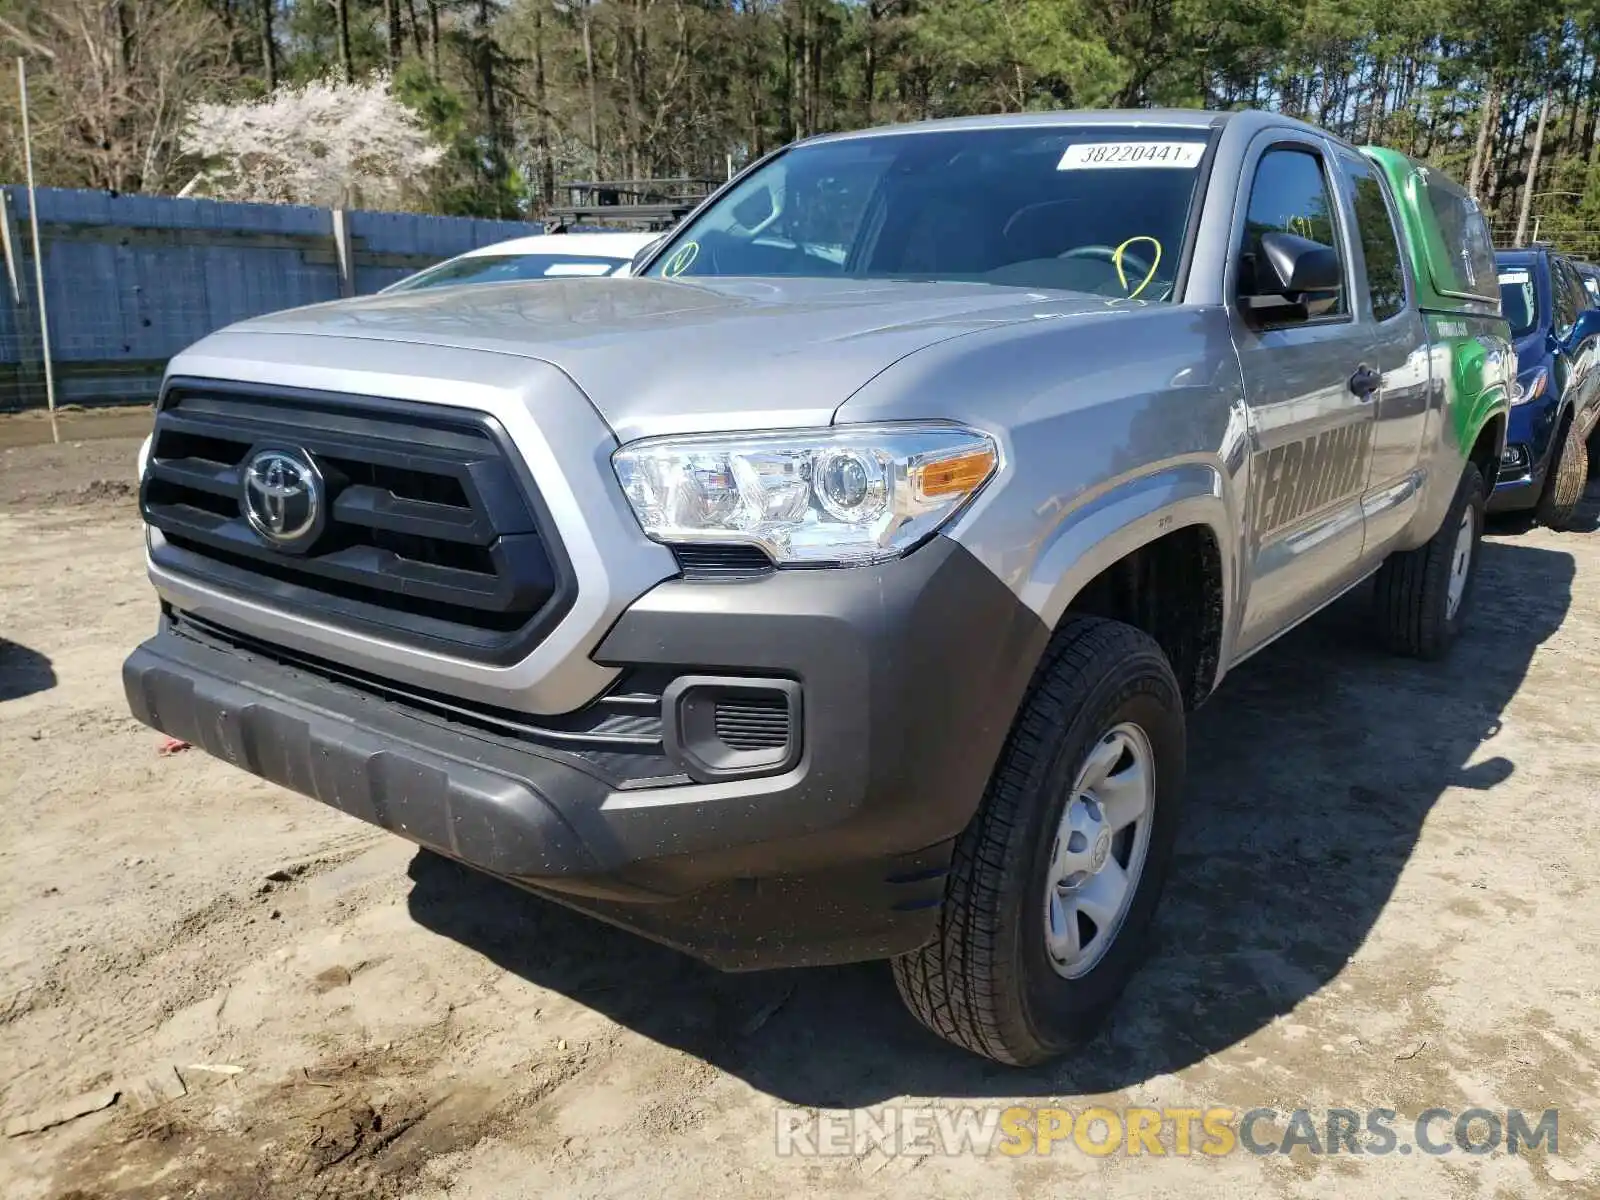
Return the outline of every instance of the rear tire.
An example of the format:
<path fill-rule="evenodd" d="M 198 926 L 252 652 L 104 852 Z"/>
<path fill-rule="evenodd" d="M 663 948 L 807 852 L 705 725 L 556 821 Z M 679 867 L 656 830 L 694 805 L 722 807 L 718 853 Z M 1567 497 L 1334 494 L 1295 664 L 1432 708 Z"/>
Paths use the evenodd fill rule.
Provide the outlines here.
<path fill-rule="evenodd" d="M 1083 1044 L 1105 1018 L 1139 963 L 1174 845 L 1185 764 L 1185 717 L 1181 693 L 1167 659 L 1152 638 L 1127 625 L 1098 618 L 1072 617 L 1059 629 L 1014 725 L 978 812 L 958 840 L 937 937 L 931 944 L 893 961 L 897 990 L 914 1015 L 934 1033 L 967 1050 L 1008 1065 L 1033 1065 Z M 1138 796 L 1144 816 L 1118 827 Z"/>
<path fill-rule="evenodd" d="M 1550 529 L 1563 530 L 1569 527 L 1585 489 L 1588 476 L 1588 448 L 1584 439 L 1578 434 L 1576 424 L 1569 415 L 1558 434 L 1558 456 L 1552 464 L 1536 509 L 1536 519 Z"/>
<path fill-rule="evenodd" d="M 1429 542 L 1413 550 L 1391 554 L 1377 572 L 1375 592 L 1376 614 L 1383 642 L 1394 652 L 1431 660 L 1443 659 L 1463 627 L 1468 614 L 1477 571 L 1486 500 L 1482 477 L 1475 463 L 1465 464 L 1455 496 L 1440 528 Z"/>

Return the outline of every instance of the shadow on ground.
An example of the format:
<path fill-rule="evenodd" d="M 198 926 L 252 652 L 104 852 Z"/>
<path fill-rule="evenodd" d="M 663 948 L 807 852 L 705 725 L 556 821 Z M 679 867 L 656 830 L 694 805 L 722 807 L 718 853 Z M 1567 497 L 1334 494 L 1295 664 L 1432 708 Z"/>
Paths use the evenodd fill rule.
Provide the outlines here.
<path fill-rule="evenodd" d="M 1591 533 L 1600 530 L 1600 454 L 1591 458 L 1592 475 L 1586 485 L 1584 496 L 1568 526 L 1561 532 L 1577 534 Z M 1539 527 L 1534 508 L 1490 514 L 1486 520 L 1486 531 L 1489 535 L 1520 536 Z"/>
<path fill-rule="evenodd" d="M 1369 596 L 1361 590 L 1235 671 L 1191 723 L 1191 776 L 1178 855 L 1159 916 L 1150 960 L 1134 981 L 1109 1029 L 1076 1059 L 1025 1072 L 1000 1068 L 958 1051 L 928 1035 L 902 1010 L 883 964 L 745 976 L 722 976 L 688 959 L 422 852 L 412 863 L 411 913 L 420 924 L 477 950 L 509 971 L 581 1002 L 646 1036 L 700 1057 L 789 1103 L 830 1107 L 871 1104 L 904 1094 L 965 1097 L 1107 1093 L 1186 1067 L 1251 1035 L 1336 977 L 1378 920 L 1434 803 L 1447 787 L 1491 788 L 1518 768 L 1492 750 L 1502 711 L 1521 685 L 1536 649 L 1558 629 L 1569 607 L 1575 563 L 1566 553 L 1495 539 L 1484 543 L 1472 628 L 1447 664 L 1423 664 L 1391 658 L 1373 647 L 1368 625 Z"/>
<path fill-rule="evenodd" d="M 50 659 L 41 653 L 16 643 L 0 638 L 0 702 L 17 699 L 56 687 L 57 679 Z"/>

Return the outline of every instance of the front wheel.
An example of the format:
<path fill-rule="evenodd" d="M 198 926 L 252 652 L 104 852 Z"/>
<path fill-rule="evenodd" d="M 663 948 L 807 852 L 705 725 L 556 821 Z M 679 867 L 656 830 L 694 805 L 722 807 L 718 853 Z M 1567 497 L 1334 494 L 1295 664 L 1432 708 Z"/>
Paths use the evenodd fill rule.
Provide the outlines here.
<path fill-rule="evenodd" d="M 1589 457 L 1587 444 L 1578 431 L 1576 422 L 1569 416 L 1558 433 L 1557 458 L 1550 466 L 1548 476 L 1537 506 L 1536 515 L 1538 522 L 1554 530 L 1564 530 L 1570 526 L 1586 486 L 1588 474 Z"/>
<path fill-rule="evenodd" d="M 1375 592 L 1377 615 L 1381 635 L 1391 650 L 1423 659 L 1443 659 L 1465 624 L 1477 571 L 1486 500 L 1483 479 L 1475 463 L 1465 464 L 1453 501 L 1440 528 L 1428 542 L 1414 550 L 1390 554 L 1377 573 Z"/>
<path fill-rule="evenodd" d="M 1070 618 L 1056 634 L 1028 699 L 1019 713 L 979 811 L 958 841 L 937 937 L 930 945 L 894 960 L 896 986 L 913 1014 L 933 1032 L 966 1049 L 1008 1065 L 1030 1065 L 1074 1048 L 1093 1035 L 1138 965 L 1172 853 L 1185 763 L 1184 709 L 1177 682 L 1158 644 L 1133 627 L 1097 618 Z"/>

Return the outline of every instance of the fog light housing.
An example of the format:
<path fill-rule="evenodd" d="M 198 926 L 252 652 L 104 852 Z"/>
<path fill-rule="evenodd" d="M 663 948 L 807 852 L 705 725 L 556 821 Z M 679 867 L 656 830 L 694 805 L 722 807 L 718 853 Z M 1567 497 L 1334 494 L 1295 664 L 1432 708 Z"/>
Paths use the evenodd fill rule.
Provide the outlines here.
<path fill-rule="evenodd" d="M 1530 456 L 1527 446 L 1519 445 L 1509 445 L 1503 450 L 1500 461 L 1500 476 L 1505 477 L 1519 477 L 1527 474 L 1530 466 Z"/>
<path fill-rule="evenodd" d="M 799 761 L 802 744 L 800 684 L 790 680 L 711 676 L 679 676 L 662 694 L 663 744 L 667 754 L 698 782 L 776 774 L 790 769 Z"/>

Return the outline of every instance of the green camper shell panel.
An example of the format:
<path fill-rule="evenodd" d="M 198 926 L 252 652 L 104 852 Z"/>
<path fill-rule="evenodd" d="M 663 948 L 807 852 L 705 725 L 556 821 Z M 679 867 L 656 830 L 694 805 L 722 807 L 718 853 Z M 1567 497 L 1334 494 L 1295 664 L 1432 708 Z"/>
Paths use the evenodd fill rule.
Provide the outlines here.
<path fill-rule="evenodd" d="M 1401 229 L 1430 343 L 1444 354 L 1448 366 L 1442 375 L 1451 428 L 1459 446 L 1472 447 L 1487 421 L 1505 410 L 1514 374 L 1515 354 L 1508 325 L 1501 314 L 1497 272 L 1489 226 L 1474 199 L 1446 175 L 1393 150 L 1366 146 L 1362 151 L 1379 166 L 1390 185 L 1401 217 Z"/>
<path fill-rule="evenodd" d="M 1392 149 L 1370 146 L 1362 150 L 1383 171 L 1397 200 L 1421 310 L 1495 317 L 1500 315 L 1498 283 L 1490 228 L 1475 200 L 1447 175 Z"/>

